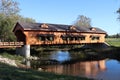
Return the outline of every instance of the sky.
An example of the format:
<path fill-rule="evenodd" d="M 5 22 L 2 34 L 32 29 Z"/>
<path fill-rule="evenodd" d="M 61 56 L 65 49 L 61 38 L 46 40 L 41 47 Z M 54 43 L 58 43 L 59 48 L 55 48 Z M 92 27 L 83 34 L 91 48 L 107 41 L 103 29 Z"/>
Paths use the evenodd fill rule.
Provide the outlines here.
<path fill-rule="evenodd" d="M 74 23 L 79 15 L 83 15 L 90 18 L 91 20 L 91 24 L 93 27 L 97 27 L 102 29 L 106 31 L 109 35 L 114 35 L 112 34 L 120 33 L 120 23 L 117 19 L 118 15 L 116 12 L 120 6 L 120 0 L 16 0 L 19 4 L 20 11 L 20 15 L 23 15 L 21 16 L 32 18 L 36 20 L 36 22 L 41 23 L 45 23 L 62 24 L 70 25 L 74 24 Z"/>

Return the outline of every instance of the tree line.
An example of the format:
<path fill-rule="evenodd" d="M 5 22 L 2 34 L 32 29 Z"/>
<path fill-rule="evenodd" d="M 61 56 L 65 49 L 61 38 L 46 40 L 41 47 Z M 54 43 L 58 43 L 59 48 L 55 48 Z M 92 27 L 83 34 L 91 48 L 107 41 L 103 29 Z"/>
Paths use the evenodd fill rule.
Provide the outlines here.
<path fill-rule="evenodd" d="M 106 38 L 120 38 L 120 33 L 116 33 L 118 34 L 110 35 L 106 35 Z"/>

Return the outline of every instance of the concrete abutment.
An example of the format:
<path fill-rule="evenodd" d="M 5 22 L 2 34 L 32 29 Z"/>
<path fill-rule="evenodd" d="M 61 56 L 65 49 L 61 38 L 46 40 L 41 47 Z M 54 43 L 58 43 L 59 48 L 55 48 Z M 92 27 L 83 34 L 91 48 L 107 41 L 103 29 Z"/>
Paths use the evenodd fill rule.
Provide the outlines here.
<path fill-rule="evenodd" d="M 25 58 L 29 58 L 30 56 L 30 45 L 25 45 L 19 48 L 16 48 L 16 54 L 24 56 Z"/>

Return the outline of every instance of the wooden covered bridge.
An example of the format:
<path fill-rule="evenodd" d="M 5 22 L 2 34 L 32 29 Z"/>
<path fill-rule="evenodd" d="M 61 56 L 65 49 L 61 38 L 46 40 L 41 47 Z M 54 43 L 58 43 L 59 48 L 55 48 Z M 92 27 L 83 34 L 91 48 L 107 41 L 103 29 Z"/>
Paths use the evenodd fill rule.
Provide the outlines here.
<path fill-rule="evenodd" d="M 37 45 L 54 44 L 73 44 L 90 43 L 104 43 L 105 39 L 106 32 L 98 28 L 90 27 L 91 28 L 83 27 L 79 27 L 71 25 L 67 25 L 53 24 L 37 23 L 17 23 L 14 28 L 13 31 L 15 34 L 17 38 L 17 41 L 22 42 L 24 42 L 24 44 L 29 45 Z"/>
<path fill-rule="evenodd" d="M 19 42 L 23 42 L 24 44 L 25 45 L 21 48 L 18 48 L 18 52 L 20 52 L 26 56 L 29 57 L 30 55 L 30 45 L 55 45 L 66 44 L 64 45 L 69 44 L 81 44 L 98 43 L 103 43 L 105 42 L 105 38 L 106 32 L 98 28 L 94 27 L 85 27 L 79 26 L 67 25 L 55 24 L 39 23 L 25 23 L 17 22 L 13 30 L 14 33 L 17 38 L 18 43 Z"/>

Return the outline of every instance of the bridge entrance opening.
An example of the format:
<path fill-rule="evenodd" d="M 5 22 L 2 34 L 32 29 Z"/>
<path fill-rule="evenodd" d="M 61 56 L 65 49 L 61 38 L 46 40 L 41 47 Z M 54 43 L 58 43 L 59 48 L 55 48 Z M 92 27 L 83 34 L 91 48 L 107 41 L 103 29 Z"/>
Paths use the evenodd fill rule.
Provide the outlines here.
<path fill-rule="evenodd" d="M 21 42 L 25 42 L 23 43 L 26 44 L 26 37 L 24 33 L 20 30 L 18 30 L 15 32 L 16 38 L 17 36 L 17 41 Z"/>

